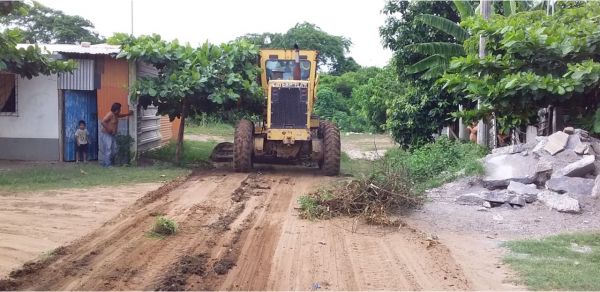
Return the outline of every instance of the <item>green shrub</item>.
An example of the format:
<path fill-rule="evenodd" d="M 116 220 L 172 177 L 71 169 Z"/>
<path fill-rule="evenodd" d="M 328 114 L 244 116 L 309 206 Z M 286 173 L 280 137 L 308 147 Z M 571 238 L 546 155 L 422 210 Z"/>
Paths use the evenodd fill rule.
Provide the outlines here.
<path fill-rule="evenodd" d="M 331 187 L 319 190 L 299 198 L 301 217 L 309 219 L 322 218 L 328 218 L 342 215 L 343 216 L 358 217 L 364 219 L 368 224 L 397 226 L 401 222 L 392 215 L 399 211 L 408 211 L 421 205 L 425 199 L 423 195 L 412 190 L 412 183 L 403 168 L 399 167 L 393 168 L 386 164 L 377 166 L 371 174 L 358 179 L 342 182 Z"/>
<path fill-rule="evenodd" d="M 128 135 L 119 135 L 115 136 L 117 148 L 117 152 L 114 158 L 114 164 L 119 165 L 127 165 L 131 163 L 132 155 L 131 151 L 131 147 L 135 141 L 135 139 Z"/>
<path fill-rule="evenodd" d="M 482 174 L 484 170 L 483 166 L 479 160 L 487 153 L 487 149 L 476 144 L 463 142 L 443 138 L 410 151 L 399 149 L 389 150 L 384 157 L 385 162 L 394 168 L 402 168 L 406 169 L 408 175 L 415 185 L 418 191 L 422 191 L 428 188 L 436 187 L 463 175 L 469 175 Z"/>
<path fill-rule="evenodd" d="M 190 141 L 184 140 L 184 150 L 180 165 L 184 167 L 206 167 L 211 165 L 210 160 L 210 156 L 214 148 L 219 143 L 212 141 Z M 154 149 L 143 154 L 144 157 L 158 160 L 166 162 L 174 162 L 176 147 L 176 142 L 170 142 L 170 143 L 157 149 Z"/>
<path fill-rule="evenodd" d="M 298 198 L 298 202 L 300 206 L 300 217 L 306 219 L 311 219 L 323 218 L 327 212 L 327 208 L 321 205 L 322 198 L 321 196 L 317 197 L 309 195 L 303 195 Z M 325 191 L 319 191 L 318 194 L 320 195 Z"/>
<path fill-rule="evenodd" d="M 155 223 L 153 228 L 153 232 L 160 235 L 166 236 L 175 234 L 177 231 L 177 224 L 172 220 L 168 218 L 163 216 L 160 216 L 156 218 Z"/>

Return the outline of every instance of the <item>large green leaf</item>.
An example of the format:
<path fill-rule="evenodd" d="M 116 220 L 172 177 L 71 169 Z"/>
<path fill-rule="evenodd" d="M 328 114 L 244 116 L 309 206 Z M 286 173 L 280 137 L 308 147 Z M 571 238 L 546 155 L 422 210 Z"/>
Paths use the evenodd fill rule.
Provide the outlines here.
<path fill-rule="evenodd" d="M 504 16 L 509 16 L 517 12 L 516 4 L 515 0 L 503 0 L 503 4 Z"/>
<path fill-rule="evenodd" d="M 466 30 L 462 28 L 457 24 L 452 21 L 442 17 L 428 14 L 423 14 L 416 17 L 417 21 L 419 21 L 429 26 L 433 27 L 450 35 L 454 37 L 457 41 L 462 42 L 468 38 L 469 38 L 469 34 Z"/>
<path fill-rule="evenodd" d="M 441 55 L 435 54 L 437 55 L 432 55 L 421 60 L 416 63 L 409 66 L 404 69 L 408 74 L 412 74 L 424 71 L 430 69 L 434 67 L 442 67 L 445 69 L 448 65 L 449 62 L 447 58 Z"/>
<path fill-rule="evenodd" d="M 473 16 L 474 14 L 474 10 L 473 5 L 469 2 L 471 1 L 459 0 L 454 0 L 453 2 L 455 6 L 459 12 L 462 19 Z"/>
<path fill-rule="evenodd" d="M 446 57 L 461 56 L 465 56 L 465 51 L 463 46 L 458 44 L 443 42 L 432 42 L 428 43 L 421 43 L 409 45 L 405 47 L 405 48 L 421 54 L 428 55 L 433 55 L 438 54 Z"/>
<path fill-rule="evenodd" d="M 592 131 L 595 133 L 600 133 L 600 109 L 597 109 L 594 116 L 594 123 L 593 121 Z"/>
<path fill-rule="evenodd" d="M 432 67 L 424 73 L 421 77 L 423 79 L 436 79 L 443 75 L 445 73 L 447 66 L 447 64 L 443 64 L 443 63 L 438 66 L 434 67 Z"/>

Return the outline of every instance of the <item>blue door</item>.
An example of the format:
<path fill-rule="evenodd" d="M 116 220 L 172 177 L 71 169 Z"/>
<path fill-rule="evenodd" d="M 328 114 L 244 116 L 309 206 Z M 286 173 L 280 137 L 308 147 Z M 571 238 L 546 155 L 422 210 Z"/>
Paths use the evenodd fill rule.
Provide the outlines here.
<path fill-rule="evenodd" d="M 89 160 L 98 160 L 98 116 L 96 91 L 70 90 L 64 90 L 64 98 L 64 161 L 76 161 L 76 148 L 75 131 L 78 129 L 80 120 L 85 121 L 87 129 L 89 133 L 88 156 Z"/>

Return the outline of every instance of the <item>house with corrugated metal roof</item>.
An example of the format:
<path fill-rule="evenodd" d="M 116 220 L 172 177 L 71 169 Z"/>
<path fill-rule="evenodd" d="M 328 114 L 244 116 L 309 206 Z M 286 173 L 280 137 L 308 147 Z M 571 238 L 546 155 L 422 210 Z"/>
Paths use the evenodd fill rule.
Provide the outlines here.
<path fill-rule="evenodd" d="M 26 79 L 10 73 L 0 72 L 0 159 L 21 160 L 75 161 L 76 144 L 74 134 L 80 120 L 85 121 L 90 134 L 89 159 L 99 159 L 98 134 L 100 121 L 110 110 L 111 105 L 115 102 L 122 103 L 124 113 L 128 108 L 134 111 L 134 115 L 120 120 L 118 134 L 128 135 L 136 139 L 131 150 L 137 153 L 163 145 L 175 137 L 179 127 L 178 119 L 172 123 L 165 117 L 156 116 L 156 108 L 143 109 L 129 101 L 129 87 L 137 77 L 157 74 L 155 68 L 145 64 L 133 64 L 123 59 L 116 59 L 120 47 L 105 44 L 91 45 L 85 43 L 81 45 L 59 44 L 41 45 L 48 53 L 57 58 L 74 60 L 77 68 L 71 72 Z M 28 43 L 18 47 L 30 46 Z"/>

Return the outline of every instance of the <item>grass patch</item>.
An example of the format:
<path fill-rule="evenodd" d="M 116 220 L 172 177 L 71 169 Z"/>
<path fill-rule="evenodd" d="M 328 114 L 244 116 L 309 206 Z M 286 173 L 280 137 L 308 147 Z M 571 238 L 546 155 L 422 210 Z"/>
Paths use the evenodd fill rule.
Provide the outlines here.
<path fill-rule="evenodd" d="M 365 175 L 373 171 L 376 164 L 374 161 L 372 161 L 361 159 L 351 159 L 345 152 L 341 152 L 341 166 L 340 164 L 342 174 L 347 175 L 358 177 Z"/>
<path fill-rule="evenodd" d="M 184 167 L 201 167 L 210 165 L 210 156 L 214 147 L 219 143 L 212 141 L 184 141 L 184 146 L 183 156 L 180 165 Z M 143 153 L 145 157 L 162 161 L 174 163 L 175 158 L 176 146 L 176 142 L 171 142 L 163 147 Z"/>
<path fill-rule="evenodd" d="M 579 233 L 577 234 L 565 234 L 553 236 L 537 240 L 527 240 L 511 241 L 504 244 L 511 251 L 504 259 L 520 276 L 520 283 L 527 285 L 528 289 L 539 290 L 583 290 L 596 291 L 600 290 L 600 281 L 598 277 L 600 269 L 600 233 Z"/>
<path fill-rule="evenodd" d="M 177 230 L 177 224 L 172 220 L 166 217 L 162 216 L 158 216 L 155 221 L 152 231 L 149 234 L 153 237 L 165 238 L 163 237 L 167 236 L 176 234 Z"/>
<path fill-rule="evenodd" d="M 169 181 L 183 175 L 187 175 L 189 171 L 184 169 L 169 166 L 159 165 L 143 167 L 136 167 L 132 166 L 122 167 L 104 168 L 95 164 L 65 164 L 63 165 L 35 166 L 11 170 L 2 172 L 0 176 L 0 190 L 9 191 L 34 191 L 73 188 L 85 188 L 97 186 L 115 186 L 136 183 Z"/>
<path fill-rule="evenodd" d="M 393 168 L 404 168 L 412 181 L 417 192 L 422 192 L 427 189 L 436 187 L 462 176 L 484 174 L 484 168 L 479 159 L 483 157 L 487 154 L 487 149 L 476 144 L 445 139 L 440 139 L 435 142 L 410 151 L 399 149 L 394 149 L 387 152 L 383 160 Z"/>
<path fill-rule="evenodd" d="M 301 218 L 313 220 L 314 219 L 321 219 L 329 215 L 330 210 L 323 203 L 323 201 L 333 198 L 333 193 L 326 189 L 321 189 L 312 195 L 304 195 L 299 197 L 298 201 L 300 208 L 300 216 Z"/>
<path fill-rule="evenodd" d="M 195 123 L 186 124 L 185 130 L 185 134 L 206 135 L 212 136 L 227 137 L 233 137 L 234 131 L 234 126 L 231 124 L 220 122 L 208 122 L 204 123 L 195 124 Z"/>

